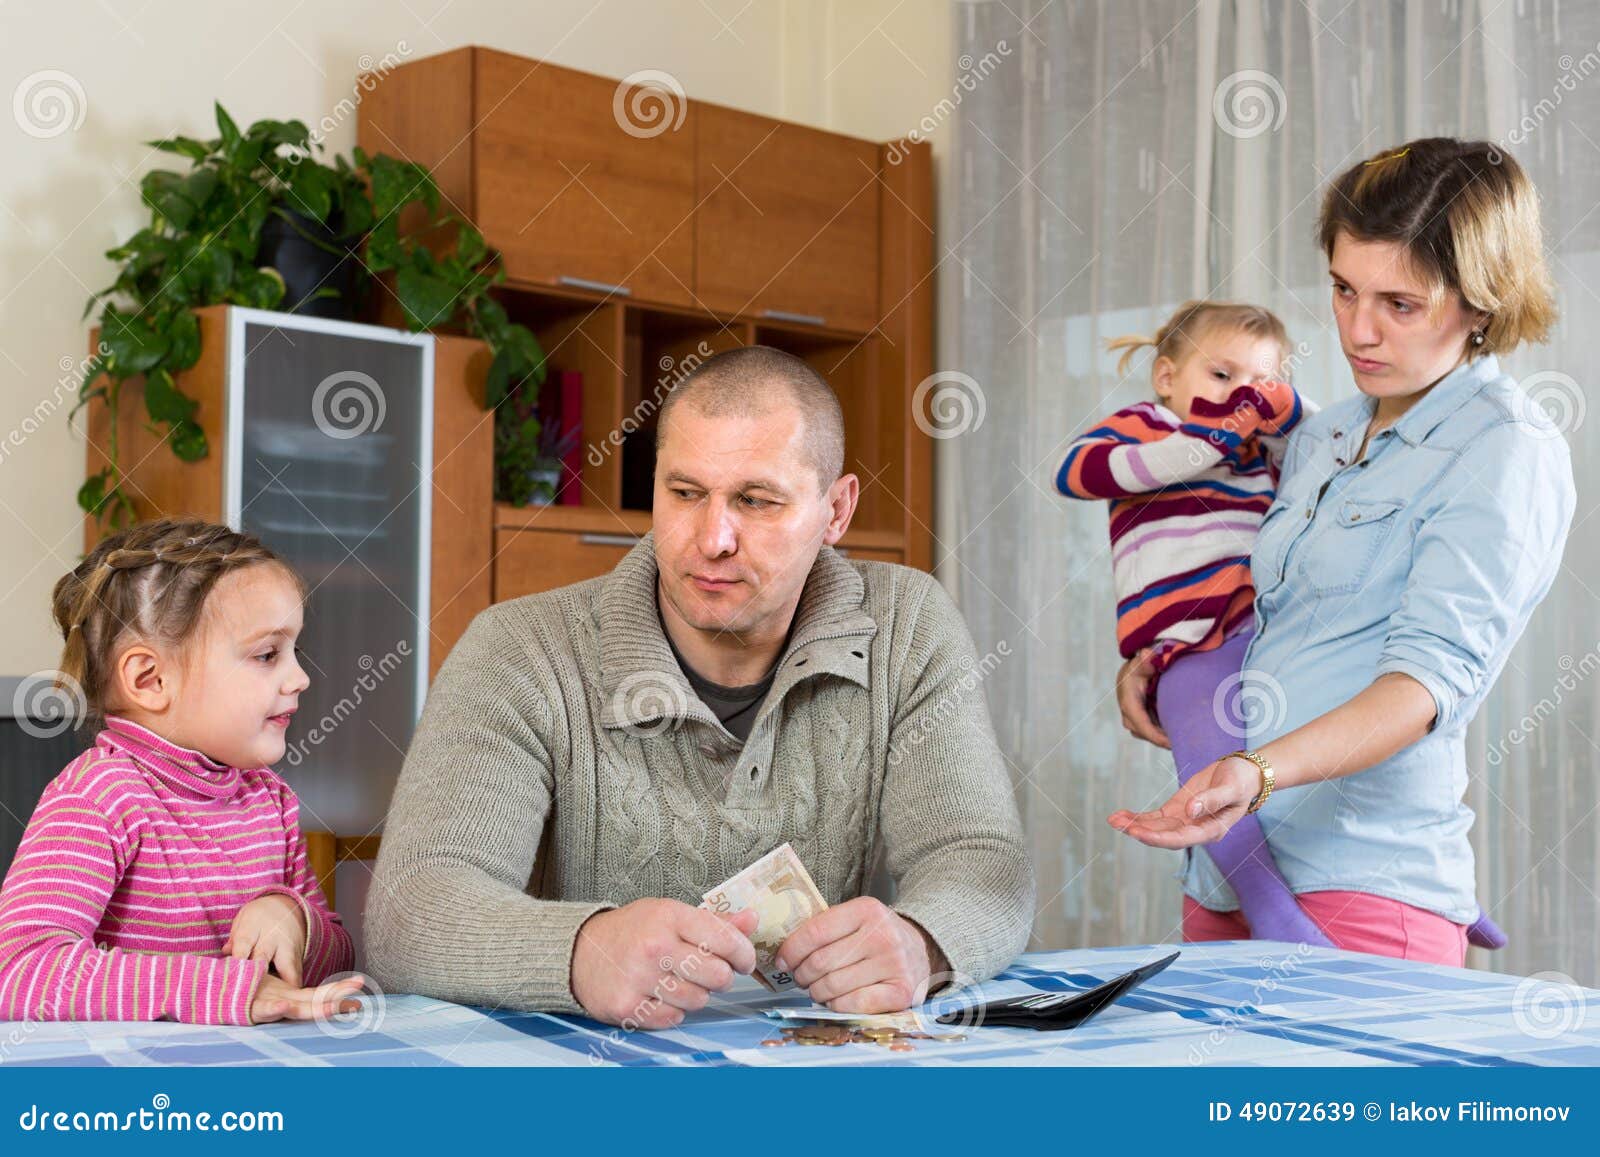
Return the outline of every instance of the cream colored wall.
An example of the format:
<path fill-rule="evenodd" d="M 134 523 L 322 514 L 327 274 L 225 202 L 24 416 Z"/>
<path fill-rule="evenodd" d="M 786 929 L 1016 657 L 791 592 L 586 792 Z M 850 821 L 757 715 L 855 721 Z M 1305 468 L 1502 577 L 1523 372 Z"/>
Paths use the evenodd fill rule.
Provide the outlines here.
<path fill-rule="evenodd" d="M 211 106 L 219 98 L 241 124 L 264 116 L 318 124 L 351 95 L 356 73 L 389 55 L 420 57 L 468 44 L 484 44 L 615 77 L 654 68 L 674 75 L 688 95 L 875 139 L 904 136 L 950 88 L 953 4 L 946 0 L 545 0 L 534 3 L 416 0 L 401 4 L 348 0 L 316 5 L 285 0 L 220 0 L 85 4 L 13 0 L 5 5 L 0 48 L 0 93 L 13 115 L 0 114 L 0 544 L 0 675 L 19 675 L 54 667 L 60 646 L 47 615 L 50 586 L 77 558 L 82 538 L 74 494 L 83 474 L 83 443 L 66 421 L 73 394 L 72 368 L 84 354 L 88 324 L 79 319 L 86 298 L 113 276 L 104 252 L 146 223 L 137 199 L 137 179 L 164 158 L 138 143 L 174 133 L 214 136 Z M 67 95 L 68 121 L 28 108 L 28 97 L 50 89 Z M 329 152 L 348 153 L 356 136 L 352 117 L 325 134 Z"/>

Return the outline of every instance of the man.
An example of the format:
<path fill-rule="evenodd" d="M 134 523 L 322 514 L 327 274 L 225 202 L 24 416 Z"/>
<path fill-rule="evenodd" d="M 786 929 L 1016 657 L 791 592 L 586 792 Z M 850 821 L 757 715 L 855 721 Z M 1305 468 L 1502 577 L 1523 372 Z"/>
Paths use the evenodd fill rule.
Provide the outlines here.
<path fill-rule="evenodd" d="M 830 548 L 847 530 L 859 496 L 857 477 L 843 473 L 843 415 L 829 386 L 803 361 L 771 348 L 750 346 L 710 358 L 670 394 L 659 418 L 652 532 L 606 576 L 498 605 L 479 615 L 439 671 L 404 766 L 387 823 L 367 913 L 368 969 L 384 987 L 481 1005 L 586 1013 L 614 1025 L 669 1028 L 754 966 L 753 912 L 725 920 L 695 907 L 702 894 L 787 840 L 831 906 L 791 933 L 778 958 L 815 1000 L 845 1011 L 900 1011 L 950 979 L 986 979 L 1026 945 L 1035 886 L 1008 777 L 973 670 L 973 643 L 952 601 L 928 574 L 889 564 L 847 561 Z M 864 893 L 879 842 L 898 893 L 893 909 Z"/>

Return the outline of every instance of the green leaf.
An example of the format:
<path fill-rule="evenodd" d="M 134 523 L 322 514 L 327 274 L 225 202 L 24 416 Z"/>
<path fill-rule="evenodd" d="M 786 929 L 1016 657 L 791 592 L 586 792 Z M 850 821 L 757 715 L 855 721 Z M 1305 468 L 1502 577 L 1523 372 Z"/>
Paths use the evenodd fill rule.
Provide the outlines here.
<path fill-rule="evenodd" d="M 269 147 L 288 145 L 309 151 L 309 131 L 303 123 L 297 120 L 287 121 L 261 120 L 252 124 L 246 134 L 250 138 L 259 140 Z"/>
<path fill-rule="evenodd" d="M 488 334 L 495 334 L 497 339 L 500 331 L 509 324 L 507 314 L 503 306 L 491 297 L 483 296 L 476 301 L 474 308 L 477 322 L 480 328 L 480 335 L 488 339 Z"/>
<path fill-rule="evenodd" d="M 455 256 L 467 265 L 475 266 L 481 262 L 487 253 L 487 247 L 482 234 L 463 220 L 459 225 L 459 230 Z"/>
<path fill-rule="evenodd" d="M 202 210 L 217 187 L 218 177 L 216 170 L 209 167 L 199 167 L 185 178 L 182 189 L 183 194 L 197 210 Z"/>
<path fill-rule="evenodd" d="M 409 203 L 420 200 L 429 207 L 430 217 L 436 215 L 439 196 L 437 187 L 426 169 L 419 165 L 402 161 L 384 154 L 379 154 L 370 158 L 371 193 L 374 213 L 381 220 L 387 218 Z"/>
<path fill-rule="evenodd" d="M 146 146 L 167 152 L 182 155 L 197 161 L 203 161 L 211 155 L 211 150 L 204 142 L 184 136 L 175 136 L 167 139 L 143 142 Z"/>
<path fill-rule="evenodd" d="M 77 493 L 77 502 L 80 508 L 90 515 L 98 516 L 106 500 L 106 487 L 113 471 L 108 467 L 95 474 L 89 476 L 80 487 Z"/>
<path fill-rule="evenodd" d="M 485 381 L 486 407 L 492 410 L 497 409 L 508 396 L 512 357 L 504 351 L 497 351 L 493 359 Z"/>
<path fill-rule="evenodd" d="M 198 361 L 201 350 L 199 320 L 193 312 L 182 310 L 175 315 L 167 329 L 169 347 L 166 364 L 171 370 L 180 371 L 191 367 Z"/>
<path fill-rule="evenodd" d="M 302 161 L 293 171 L 287 196 L 287 203 L 296 211 L 321 223 L 325 223 L 332 208 L 334 177 L 332 171 L 312 161 Z"/>
<path fill-rule="evenodd" d="M 241 273 L 227 296 L 232 303 L 254 308 L 269 309 L 276 307 L 282 300 L 286 290 L 286 286 L 280 274 L 271 267 L 262 267 Z"/>
<path fill-rule="evenodd" d="M 141 194 L 143 202 L 178 230 L 186 229 L 194 216 L 196 207 L 186 193 L 185 178 L 178 174 L 162 170 L 155 170 L 145 175 L 141 181 Z"/>
<path fill-rule="evenodd" d="M 452 317 L 457 304 L 457 292 L 455 287 L 447 281 L 410 267 L 400 267 L 396 277 L 396 292 L 408 321 L 414 329 L 425 330 L 444 323 Z"/>
<path fill-rule="evenodd" d="M 124 377 L 144 372 L 157 365 L 167 353 L 169 343 L 165 335 L 158 333 L 143 319 L 108 306 L 102 317 L 102 340 L 108 348 L 109 365 L 117 375 Z"/>
<path fill-rule="evenodd" d="M 341 224 L 343 236 L 348 239 L 355 239 L 366 235 L 373 227 L 375 217 L 364 187 L 357 184 L 345 186 L 345 193 L 341 202 L 343 216 Z"/>
<path fill-rule="evenodd" d="M 241 134 L 236 124 L 220 103 L 216 101 L 215 106 L 216 122 L 220 133 L 223 151 L 231 157 L 242 140 Z"/>
<path fill-rule="evenodd" d="M 377 223 L 368 236 L 366 259 L 367 268 L 374 273 L 380 273 L 396 268 L 406 260 L 406 253 L 398 235 L 398 223 L 391 217 Z"/>
<path fill-rule="evenodd" d="M 199 404 L 178 389 L 170 373 L 164 369 L 157 369 L 147 376 L 144 392 L 146 410 L 152 420 L 169 424 L 177 424 L 188 422 Z"/>
<path fill-rule="evenodd" d="M 192 462 L 205 458 L 208 453 L 208 441 L 202 428 L 192 421 L 183 421 L 173 426 L 170 436 L 170 442 L 174 453 L 181 461 Z"/>

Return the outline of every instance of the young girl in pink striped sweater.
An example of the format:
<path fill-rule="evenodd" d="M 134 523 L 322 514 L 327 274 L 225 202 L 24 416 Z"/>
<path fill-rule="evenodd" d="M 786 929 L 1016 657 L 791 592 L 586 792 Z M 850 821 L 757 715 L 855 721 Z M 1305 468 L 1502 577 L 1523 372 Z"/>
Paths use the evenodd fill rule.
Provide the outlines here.
<path fill-rule="evenodd" d="M 248 1024 L 353 1012 L 362 977 L 329 978 L 352 967 L 351 938 L 323 898 L 308 864 L 295 794 L 268 766 L 285 753 L 285 732 L 308 680 L 295 655 L 303 618 L 304 585 L 290 567 L 251 536 L 195 520 L 161 520 L 109 536 L 54 587 L 53 615 L 66 640 L 59 681 L 105 723 L 94 743 L 45 788 L 0 891 L 0 1020 L 169 1020 L 213 1024 Z"/>

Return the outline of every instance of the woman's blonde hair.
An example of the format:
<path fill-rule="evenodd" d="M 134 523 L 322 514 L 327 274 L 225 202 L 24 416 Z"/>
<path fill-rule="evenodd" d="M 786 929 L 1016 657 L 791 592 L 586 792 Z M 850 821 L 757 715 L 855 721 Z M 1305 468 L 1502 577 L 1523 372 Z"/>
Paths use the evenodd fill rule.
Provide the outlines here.
<path fill-rule="evenodd" d="M 1144 347 L 1154 347 L 1156 358 L 1166 357 L 1179 365 L 1199 347 L 1203 337 L 1218 332 L 1241 332 L 1257 338 L 1276 341 L 1280 350 L 1280 363 L 1287 358 L 1290 346 L 1286 328 L 1273 312 L 1262 307 L 1243 303 L 1191 300 L 1182 304 L 1152 336 L 1129 334 L 1107 341 L 1107 351 L 1126 350 L 1117 366 L 1118 375 L 1124 374 L 1134 355 Z"/>
<path fill-rule="evenodd" d="M 1523 342 L 1543 342 L 1556 317 L 1553 289 L 1545 258 L 1537 193 L 1523 169 L 1510 155 L 1492 142 L 1432 138 L 1416 140 L 1351 167 L 1334 180 L 1325 194 L 1318 222 L 1318 241 L 1330 260 L 1338 234 L 1344 231 L 1356 240 L 1394 242 L 1403 246 L 1412 271 L 1430 285 L 1430 312 L 1438 310 L 1448 292 L 1458 293 L 1468 309 L 1489 313 L 1489 321 L 1477 329 L 1485 340 L 1466 346 L 1470 357 L 1490 352 L 1510 352 Z"/>
<path fill-rule="evenodd" d="M 206 600 L 224 574 L 265 564 L 279 568 L 305 598 L 305 585 L 295 570 L 253 536 L 197 519 L 164 519 L 141 523 L 103 539 L 82 561 L 55 584 L 52 597 L 53 618 L 65 641 L 56 684 L 72 694 L 81 693 L 91 722 L 105 715 L 115 654 L 127 642 L 138 640 L 181 648 L 199 631 Z"/>

